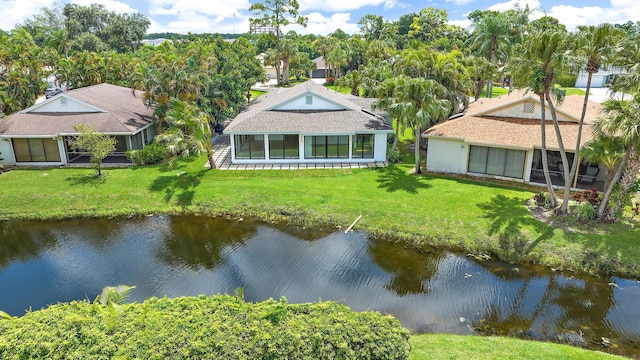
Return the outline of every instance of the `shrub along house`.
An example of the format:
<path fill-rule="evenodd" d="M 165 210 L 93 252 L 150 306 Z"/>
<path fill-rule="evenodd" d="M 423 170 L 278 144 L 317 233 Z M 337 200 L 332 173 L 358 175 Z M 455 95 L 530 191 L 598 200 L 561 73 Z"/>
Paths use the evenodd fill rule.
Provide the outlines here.
<path fill-rule="evenodd" d="M 436 125 L 424 132 L 422 137 L 428 139 L 427 158 L 427 171 L 451 173 L 500 178 L 536 184 L 544 184 L 541 156 L 541 104 L 538 96 L 530 92 L 519 91 L 496 98 L 480 100 L 471 104 L 466 114 Z M 556 107 L 560 131 L 570 163 L 575 157 L 578 128 L 584 97 L 579 95 L 566 96 L 564 101 Z M 547 156 L 553 185 L 564 186 L 564 177 L 557 138 L 552 121 L 549 107 L 545 104 Z M 581 162 L 578 173 L 572 182 L 574 188 L 590 187 L 601 184 L 606 171 L 597 164 L 590 164 L 578 158 Z M 591 124 L 600 113 L 600 104 L 589 101 L 581 138 L 581 146 L 592 139 Z"/>
<path fill-rule="evenodd" d="M 229 124 L 225 131 L 231 137 L 231 164 L 308 163 L 347 163 L 382 162 L 386 160 L 387 138 L 394 131 L 385 118 L 371 111 L 371 105 L 375 100 L 340 94 L 325 87 L 309 81 L 291 88 L 279 88 L 256 99 Z"/>
<path fill-rule="evenodd" d="M 82 123 L 94 128 L 97 132 L 109 135 L 116 139 L 116 150 L 111 156 L 122 156 L 126 150 L 141 149 L 151 142 L 156 134 L 156 128 L 152 118 L 153 110 L 145 106 L 138 91 L 133 94 L 131 89 L 109 84 L 99 84 L 62 93 L 19 112 L 15 113 L 0 121 L 0 150 L 3 154 L 5 165 L 35 165 L 40 166 L 65 165 L 86 157 L 84 153 L 71 149 L 67 140 L 80 134 L 73 127 Z"/>

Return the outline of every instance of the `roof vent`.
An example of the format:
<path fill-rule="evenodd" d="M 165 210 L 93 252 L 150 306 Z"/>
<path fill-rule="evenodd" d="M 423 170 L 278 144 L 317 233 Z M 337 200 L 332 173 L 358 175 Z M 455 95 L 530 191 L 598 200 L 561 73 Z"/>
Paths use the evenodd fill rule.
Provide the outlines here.
<path fill-rule="evenodd" d="M 65 97 L 61 97 L 60 100 L 60 102 L 62 106 L 66 106 L 67 104 L 67 99 Z"/>

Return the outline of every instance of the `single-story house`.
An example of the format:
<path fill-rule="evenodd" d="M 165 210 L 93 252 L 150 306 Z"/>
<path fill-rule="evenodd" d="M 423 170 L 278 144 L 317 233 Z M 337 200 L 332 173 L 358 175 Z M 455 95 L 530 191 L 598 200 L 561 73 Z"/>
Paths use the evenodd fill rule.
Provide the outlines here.
<path fill-rule="evenodd" d="M 379 162 L 386 161 L 387 139 L 393 132 L 391 125 L 384 117 L 370 110 L 375 99 L 370 99 L 341 94 L 311 81 L 307 81 L 291 88 L 279 88 L 259 97 L 244 109 L 224 130 L 230 136 L 232 164 L 305 163 L 338 163 Z"/>
<path fill-rule="evenodd" d="M 333 71 L 331 69 L 327 69 L 324 58 L 321 56 L 311 60 L 316 64 L 316 68 L 310 72 L 310 78 L 313 79 L 325 79 L 327 75 L 326 72 L 328 72 L 328 76 L 332 76 Z"/>
<path fill-rule="evenodd" d="M 265 75 L 267 79 L 277 79 L 277 71 L 275 66 L 271 65 L 264 64 L 264 59 L 265 53 L 261 53 L 257 55 L 256 56 L 256 57 L 260 62 L 262 65 L 265 72 Z"/>
<path fill-rule="evenodd" d="M 612 83 L 616 75 L 626 72 L 623 68 L 619 67 L 603 67 L 597 72 L 592 75 L 591 86 L 593 88 L 603 88 L 608 86 L 608 84 Z M 588 79 L 588 74 L 585 70 L 581 70 L 578 75 L 576 79 L 575 87 L 582 88 L 586 88 Z"/>
<path fill-rule="evenodd" d="M 116 152 L 111 155 L 123 155 L 126 150 L 141 149 L 152 141 L 156 134 L 156 128 L 153 118 L 153 109 L 148 108 L 143 102 L 139 91 L 134 92 L 129 88 L 106 84 L 100 84 L 64 92 L 19 112 L 10 115 L 0 121 L 0 153 L 5 165 L 26 165 L 39 166 L 66 165 L 86 155 L 85 153 L 72 149 L 67 140 L 80 134 L 73 128 L 80 123 L 94 128 L 98 132 L 113 136 L 116 140 Z"/>
<path fill-rule="evenodd" d="M 490 99 L 481 99 L 471 104 L 464 114 L 434 126 L 423 133 L 422 137 L 428 139 L 426 167 L 428 171 L 461 174 L 509 179 L 527 183 L 544 184 L 541 156 L 541 104 L 538 96 L 530 92 L 516 91 L 508 95 Z M 562 103 L 556 106 L 560 129 L 565 149 L 570 162 L 575 158 L 577 135 L 584 97 L 579 95 L 566 96 Z M 548 104 L 545 104 L 547 158 L 554 185 L 564 185 L 564 175 L 560 156 L 559 147 Z M 579 158 L 580 168 L 573 181 L 573 187 L 592 187 L 596 181 L 603 181 L 606 170 L 601 164 L 589 164 Z M 591 125 L 600 113 L 600 104 L 589 100 L 581 140 L 581 146 L 592 139 Z"/>

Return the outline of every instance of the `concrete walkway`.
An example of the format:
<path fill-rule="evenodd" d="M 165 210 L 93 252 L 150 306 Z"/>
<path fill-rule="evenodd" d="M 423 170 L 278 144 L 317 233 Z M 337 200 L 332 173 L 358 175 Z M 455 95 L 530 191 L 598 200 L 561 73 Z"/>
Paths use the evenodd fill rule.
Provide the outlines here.
<path fill-rule="evenodd" d="M 223 135 L 215 139 L 213 144 L 214 152 L 214 161 L 218 170 L 286 170 L 309 169 L 328 169 L 351 168 L 369 168 L 386 167 L 388 163 L 384 162 L 352 163 L 293 163 L 271 164 L 231 164 L 231 154 L 230 139 L 229 135 Z M 205 166 L 209 166 L 208 161 Z"/>

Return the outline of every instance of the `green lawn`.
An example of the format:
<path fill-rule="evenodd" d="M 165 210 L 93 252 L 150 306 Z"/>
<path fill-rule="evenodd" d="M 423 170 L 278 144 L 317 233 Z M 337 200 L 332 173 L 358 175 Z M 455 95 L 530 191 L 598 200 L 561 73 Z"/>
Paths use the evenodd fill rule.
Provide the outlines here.
<path fill-rule="evenodd" d="M 251 95 L 251 98 L 254 99 L 262 95 L 268 93 L 265 91 L 251 89 L 250 91 Z"/>
<path fill-rule="evenodd" d="M 561 90 L 565 90 L 567 96 L 574 95 L 585 95 L 586 93 L 584 90 L 573 87 L 562 87 L 556 84 L 555 86 L 559 88 Z"/>
<path fill-rule="evenodd" d="M 409 360 L 444 359 L 460 359 L 489 360 L 498 359 L 505 360 L 509 359 L 518 360 L 535 360 L 550 359 L 554 360 L 569 359 L 589 360 L 594 359 L 625 359 L 621 357 L 594 351 L 590 351 L 574 347 L 544 342 L 527 341 L 510 338 L 431 334 L 427 335 L 413 335 L 410 340 L 412 347 Z"/>
<path fill-rule="evenodd" d="M 492 91 L 492 97 L 497 97 L 508 94 L 508 88 L 505 88 L 497 86 L 493 86 Z M 486 87 L 481 91 L 480 98 L 485 98 L 486 96 Z"/>

